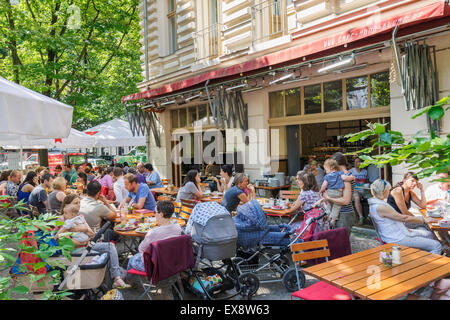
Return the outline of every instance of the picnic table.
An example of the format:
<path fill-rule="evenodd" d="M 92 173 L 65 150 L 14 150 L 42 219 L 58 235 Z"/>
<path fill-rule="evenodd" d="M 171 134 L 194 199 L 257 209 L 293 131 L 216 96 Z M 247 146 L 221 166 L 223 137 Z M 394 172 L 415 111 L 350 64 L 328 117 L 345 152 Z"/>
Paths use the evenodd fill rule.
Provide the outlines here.
<path fill-rule="evenodd" d="M 390 300 L 397 299 L 420 288 L 450 275 L 450 258 L 434 254 L 418 249 L 401 246 L 401 264 L 387 267 L 379 261 L 379 255 L 382 250 L 389 249 L 397 244 L 387 244 L 366 250 L 303 269 L 304 273 L 344 290 L 355 297 L 371 300 Z"/>

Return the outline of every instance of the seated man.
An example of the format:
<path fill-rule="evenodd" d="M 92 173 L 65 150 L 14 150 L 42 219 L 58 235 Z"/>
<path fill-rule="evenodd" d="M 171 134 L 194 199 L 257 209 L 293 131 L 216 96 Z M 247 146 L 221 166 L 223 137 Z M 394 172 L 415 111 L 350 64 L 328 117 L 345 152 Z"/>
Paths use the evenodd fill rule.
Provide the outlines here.
<path fill-rule="evenodd" d="M 137 177 L 133 174 L 127 174 L 124 178 L 124 183 L 125 187 L 129 192 L 128 196 L 122 204 L 121 203 L 120 210 L 124 205 L 127 206 L 132 200 L 133 202 L 134 209 L 146 209 L 151 211 L 155 211 L 156 203 L 154 197 L 146 183 L 138 183 Z"/>
<path fill-rule="evenodd" d="M 47 173 L 42 176 L 41 180 L 41 184 L 34 188 L 29 197 L 29 199 L 28 203 L 31 205 L 36 206 L 40 214 L 45 213 L 47 209 L 48 203 L 48 199 L 47 190 L 49 190 L 51 186 L 53 181 L 53 177 L 51 174 Z"/>
<path fill-rule="evenodd" d="M 87 186 L 87 196 L 81 200 L 80 207 L 80 214 L 84 215 L 86 221 L 95 233 L 100 229 L 101 225 L 102 219 L 113 221 L 116 219 L 117 215 L 115 209 L 110 205 L 106 199 L 101 193 L 101 184 L 97 181 L 91 181 Z M 105 241 L 109 241 L 109 238 L 105 232 Z"/>
<path fill-rule="evenodd" d="M 19 190 L 19 186 L 21 182 L 22 175 L 21 175 L 20 171 L 14 170 L 10 173 L 9 177 L 9 181 L 6 182 L 5 191 L 6 189 L 6 195 L 14 197 L 18 196 L 17 195 Z"/>

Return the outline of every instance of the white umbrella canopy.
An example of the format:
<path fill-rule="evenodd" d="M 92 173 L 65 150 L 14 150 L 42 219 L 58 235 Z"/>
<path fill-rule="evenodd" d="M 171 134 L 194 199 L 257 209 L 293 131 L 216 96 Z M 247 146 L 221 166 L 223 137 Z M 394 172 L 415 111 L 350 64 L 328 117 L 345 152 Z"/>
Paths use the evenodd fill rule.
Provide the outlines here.
<path fill-rule="evenodd" d="M 18 139 L 14 139 L 7 141 L 0 141 L 0 145 L 2 145 L 4 149 L 18 149 L 22 147 L 24 149 L 40 149 L 63 148 L 90 148 L 94 147 L 95 143 L 95 139 L 91 136 L 72 128 L 68 137 L 66 138 L 44 139 L 26 139 L 30 136 L 23 136 Z"/>
<path fill-rule="evenodd" d="M 69 135 L 72 122 L 73 107 L 60 102 L 0 77 L 0 141 L 6 141 L 14 139 L 22 139 L 21 136 L 26 136 L 25 140 L 32 138 L 63 138 Z"/>
<path fill-rule="evenodd" d="M 99 125 L 89 129 L 85 130 L 84 133 L 91 135 L 95 138 L 95 147 L 112 147 L 135 146 L 146 146 L 146 141 L 145 136 L 133 136 L 128 122 L 119 119 L 115 119 Z"/>

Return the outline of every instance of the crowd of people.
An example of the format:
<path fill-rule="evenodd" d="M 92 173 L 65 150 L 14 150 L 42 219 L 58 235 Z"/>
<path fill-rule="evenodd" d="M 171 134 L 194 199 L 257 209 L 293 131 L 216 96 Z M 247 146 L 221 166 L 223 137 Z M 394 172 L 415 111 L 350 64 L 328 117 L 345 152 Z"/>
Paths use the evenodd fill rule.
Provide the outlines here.
<path fill-rule="evenodd" d="M 97 173 L 91 166 L 58 166 L 52 175 L 47 168 L 40 167 L 33 171 L 27 172 L 23 180 L 21 172 L 15 170 L 2 172 L 0 176 L 0 191 L 36 208 L 39 213 L 49 211 L 60 215 L 64 225 L 57 236 L 68 231 L 74 233 L 72 239 L 77 246 L 84 246 L 100 228 L 103 221 L 114 221 L 117 217 L 117 211 L 131 206 L 135 209 L 146 209 L 156 212 L 156 220 L 160 226 L 149 231 L 139 247 L 139 252 L 129 260 L 129 268 L 143 269 L 142 254 L 152 242 L 182 234 L 180 227 L 169 222 L 174 213 L 173 201 L 156 201 L 151 189 L 162 187 L 162 180 L 151 164 L 138 163 L 136 168 L 126 165 L 117 164 L 113 167 L 100 167 Z M 297 173 L 297 184 L 300 189 L 299 196 L 289 209 L 292 214 L 302 210 L 307 211 L 313 207 L 325 202 L 328 222 L 332 228 L 346 228 L 349 235 L 357 217 L 357 223 L 361 224 L 364 218 L 361 202 L 361 196 L 354 186 L 370 184 L 371 197 L 368 201 L 370 216 L 376 226 L 382 241 L 386 243 L 394 243 L 439 254 L 448 249 L 444 235 L 437 236 L 428 228 L 427 223 L 434 222 L 434 219 L 415 216 L 410 210 L 412 202 L 421 209 L 440 200 L 447 200 L 448 183 L 442 182 L 431 185 L 425 191 L 417 176 L 411 172 L 406 173 L 402 181 L 392 187 L 390 183 L 373 174 L 369 175 L 369 170 L 360 168 L 361 159 L 355 158 L 353 168 L 350 168 L 346 155 L 337 152 L 321 166 L 313 158 L 305 168 Z M 222 165 L 219 177 L 213 179 L 219 192 L 224 193 L 220 204 L 229 212 L 236 211 L 237 207 L 256 198 L 255 188 L 245 173 L 233 173 L 231 165 Z M 115 287 L 126 287 L 119 264 L 115 243 L 119 236 L 111 229 L 104 234 L 104 243 L 98 243 L 93 249 L 101 253 L 106 252 L 110 255 L 109 268 Z M 202 189 L 199 171 L 193 169 L 188 172 L 184 182 L 179 190 L 175 201 L 190 200 L 201 201 L 205 196 Z M 69 187 L 77 187 L 82 196 L 66 192 Z M 442 173 L 438 178 L 448 178 L 448 173 Z M 419 190 L 420 194 L 415 193 L 415 189 Z"/>

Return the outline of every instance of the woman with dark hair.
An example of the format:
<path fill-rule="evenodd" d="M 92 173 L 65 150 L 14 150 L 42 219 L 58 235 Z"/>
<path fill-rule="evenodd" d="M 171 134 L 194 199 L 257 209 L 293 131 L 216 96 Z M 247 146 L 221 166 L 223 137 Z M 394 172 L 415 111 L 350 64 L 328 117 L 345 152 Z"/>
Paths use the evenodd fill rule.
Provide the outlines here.
<path fill-rule="evenodd" d="M 234 179 L 232 169 L 232 165 L 224 165 L 221 167 L 220 176 L 221 176 L 220 181 L 215 176 L 214 181 L 216 182 L 218 191 L 221 192 L 225 192 L 231 188 L 233 184 Z"/>
<path fill-rule="evenodd" d="M 352 195 L 354 191 L 354 181 L 349 182 L 344 180 L 344 188 L 342 197 L 338 198 L 333 198 L 329 197 L 326 191 L 323 194 L 323 198 L 321 201 L 325 200 L 341 206 L 341 209 L 338 217 L 333 227 L 337 228 L 344 227 L 347 229 L 349 236 L 354 222 L 355 214 L 354 209 L 352 203 Z M 333 154 L 332 159 L 336 161 L 338 164 L 340 171 L 344 172 L 345 175 L 350 176 L 352 175 L 347 169 L 348 164 L 346 156 L 340 152 L 336 152 L 338 153 Z"/>
<path fill-rule="evenodd" d="M 82 193 L 85 194 L 86 194 L 86 188 L 88 181 L 88 177 L 86 173 L 82 172 L 80 172 L 79 174 L 78 172 L 77 183 L 80 189 L 82 189 Z"/>
<path fill-rule="evenodd" d="M 308 171 L 299 171 L 297 174 L 297 184 L 301 190 L 301 192 L 297 200 L 292 204 L 291 209 L 290 207 L 291 212 L 296 212 L 301 209 L 305 210 L 309 210 L 313 207 L 315 203 L 321 199 L 317 182 L 313 173 Z"/>
<path fill-rule="evenodd" d="M 201 181 L 199 173 L 197 170 L 193 169 L 188 172 L 186 176 L 185 180 L 177 195 L 176 202 L 181 202 L 181 199 L 191 200 L 194 199 L 199 200 L 203 198 L 203 193 L 202 195 L 200 183 Z"/>
<path fill-rule="evenodd" d="M 128 172 L 129 166 L 128 162 L 124 162 L 123 165 L 123 173 L 125 176 Z"/>
<path fill-rule="evenodd" d="M 418 180 L 417 176 L 412 172 L 407 172 L 404 176 L 402 181 L 396 184 L 391 190 L 388 197 L 387 202 L 389 204 L 399 213 L 414 216 L 409 210 L 411 206 L 411 199 L 419 208 L 424 209 L 426 208 L 426 199 L 424 190 L 422 184 Z M 420 199 L 413 190 L 417 187 L 421 193 Z"/>
<path fill-rule="evenodd" d="M 29 197 L 34 188 L 38 185 L 38 182 L 39 178 L 37 173 L 33 171 L 29 171 L 25 179 L 20 185 L 18 189 L 17 197 L 17 201 L 20 202 L 22 199 L 24 204 L 28 203 Z"/>

